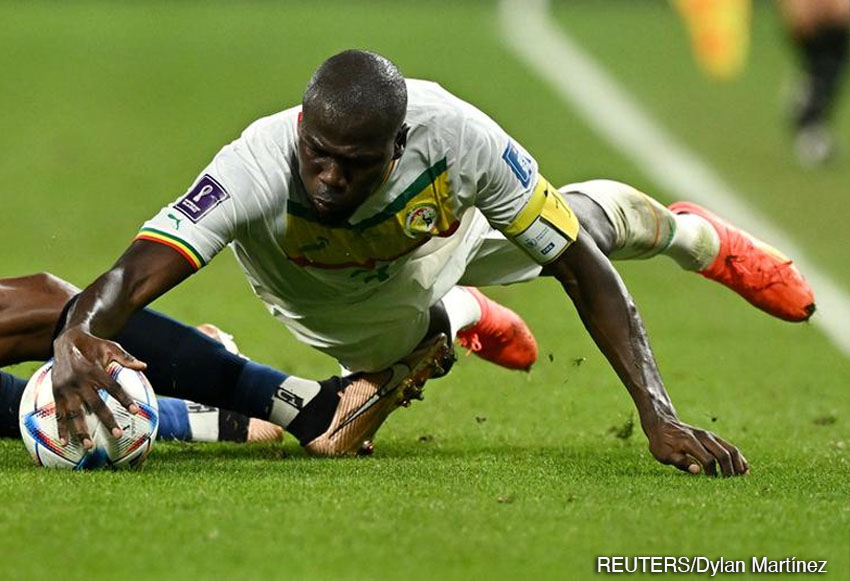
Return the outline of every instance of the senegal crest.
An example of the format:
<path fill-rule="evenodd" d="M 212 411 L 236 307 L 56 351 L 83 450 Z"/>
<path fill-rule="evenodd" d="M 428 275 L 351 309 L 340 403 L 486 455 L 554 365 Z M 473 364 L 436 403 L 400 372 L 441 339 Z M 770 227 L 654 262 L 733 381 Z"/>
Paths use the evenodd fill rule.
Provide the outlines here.
<path fill-rule="evenodd" d="M 436 229 L 438 216 L 438 211 L 436 206 L 432 204 L 419 204 L 410 209 L 406 216 L 404 224 L 404 231 L 407 236 L 412 238 L 416 238 L 422 235 L 429 235 L 434 234 Z"/>

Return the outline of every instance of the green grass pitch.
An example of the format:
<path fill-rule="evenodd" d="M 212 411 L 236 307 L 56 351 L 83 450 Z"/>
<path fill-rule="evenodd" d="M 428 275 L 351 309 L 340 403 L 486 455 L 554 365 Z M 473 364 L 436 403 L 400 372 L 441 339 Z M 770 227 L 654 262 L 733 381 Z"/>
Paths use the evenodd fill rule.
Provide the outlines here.
<path fill-rule="evenodd" d="M 556 285 L 546 281 L 488 292 L 524 315 L 540 340 L 541 361 L 529 375 L 507 372 L 465 356 L 449 378 L 429 384 L 425 401 L 390 417 L 372 458 L 340 461 L 308 460 L 291 438 L 281 446 L 159 445 L 140 473 L 66 473 L 34 469 L 19 441 L 0 441 L 0 579 L 196 578 L 283 579 L 579 579 L 592 577 L 599 555 L 651 555 L 827 559 L 831 578 L 846 579 L 850 568 L 848 361 L 813 325 L 788 325 L 764 316 L 724 289 L 659 260 L 621 266 L 644 317 L 667 385 L 684 420 L 715 431 L 741 447 L 753 466 L 750 476 L 730 480 L 691 477 L 653 462 L 639 429 L 625 439 L 614 434 L 632 419 L 632 404 Z M 145 218 L 183 192 L 215 152 L 253 119 L 296 103 L 312 69 L 333 52 L 350 47 L 372 48 L 394 59 L 409 76 L 433 79 L 490 113 L 533 152 L 553 184 L 604 176 L 628 181 L 668 202 L 674 199 L 592 133 L 582 119 L 514 58 L 501 41 L 492 2 L 150 2 L 0 3 L 0 189 L 0 277 L 46 270 L 83 285 L 112 263 Z M 780 93 L 794 66 L 771 4 L 757 4 L 751 62 L 742 79 L 722 86 L 702 79 L 689 54 L 683 28 L 665 1 L 577 1 L 558 3 L 552 15 L 679 139 L 686 142 L 848 289 L 850 162 L 818 173 L 796 169 L 790 154 Z M 213 322 L 234 333 L 247 355 L 297 374 L 322 378 L 336 371 L 334 363 L 298 344 L 262 310 L 229 255 L 225 255 L 154 306 L 190 323 Z M 845 140 L 850 133 L 850 109 L 845 101 L 837 119 Z M 13 369 L 28 374 L 34 364 Z"/>

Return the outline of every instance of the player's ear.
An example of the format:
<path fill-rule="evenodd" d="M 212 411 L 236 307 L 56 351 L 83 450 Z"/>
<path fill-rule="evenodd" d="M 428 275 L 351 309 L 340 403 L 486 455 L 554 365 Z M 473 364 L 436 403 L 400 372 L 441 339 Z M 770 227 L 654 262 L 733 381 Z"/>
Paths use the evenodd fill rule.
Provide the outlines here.
<path fill-rule="evenodd" d="M 403 124 L 395 138 L 394 146 L 393 159 L 399 159 L 402 155 L 404 151 L 407 141 L 407 136 L 409 131 L 409 127 L 407 124 Z"/>

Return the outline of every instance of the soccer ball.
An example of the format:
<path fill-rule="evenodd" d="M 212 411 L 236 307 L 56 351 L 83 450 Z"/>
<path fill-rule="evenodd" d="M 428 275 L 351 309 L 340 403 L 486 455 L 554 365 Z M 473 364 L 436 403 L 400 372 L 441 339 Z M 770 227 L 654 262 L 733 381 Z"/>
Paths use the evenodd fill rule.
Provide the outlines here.
<path fill-rule="evenodd" d="M 156 397 L 148 380 L 141 372 L 128 369 L 114 362 L 107 367 L 107 373 L 120 384 L 141 410 L 137 415 L 130 414 L 121 404 L 104 390 L 98 391 L 123 431 L 123 437 L 116 439 L 92 412 L 85 414 L 88 430 L 94 445 L 88 452 L 74 437 L 64 448 L 59 439 L 52 382 L 53 360 L 50 360 L 31 377 L 22 396 L 19 414 L 19 422 L 23 441 L 36 463 L 41 466 L 74 469 L 92 469 L 105 467 L 120 468 L 137 468 L 144 462 L 151 450 L 158 430 L 159 416 Z"/>

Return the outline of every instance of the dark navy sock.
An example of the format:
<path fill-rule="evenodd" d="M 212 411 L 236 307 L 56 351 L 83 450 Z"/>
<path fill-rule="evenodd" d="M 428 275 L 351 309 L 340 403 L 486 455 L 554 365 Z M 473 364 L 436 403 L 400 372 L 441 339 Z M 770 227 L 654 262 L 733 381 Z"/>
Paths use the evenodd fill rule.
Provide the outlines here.
<path fill-rule="evenodd" d="M 27 384 L 27 380 L 22 379 L 0 370 L 0 437 L 13 438 L 20 438 L 20 434 L 18 416 L 21 398 L 24 390 Z"/>
<path fill-rule="evenodd" d="M 149 364 L 145 373 L 158 394 L 184 399 L 202 404 L 235 411 L 248 416 L 267 419 L 274 395 L 280 385 L 288 376 L 270 367 L 251 362 L 226 350 L 224 346 L 195 329 L 154 311 L 146 309 L 132 316 L 124 330 L 116 339 L 127 351 Z"/>
<path fill-rule="evenodd" d="M 148 365 L 145 373 L 158 395 L 180 398 L 234 412 L 249 417 L 268 419 L 281 385 L 289 376 L 273 368 L 255 363 L 227 351 L 223 345 L 193 328 L 150 309 L 143 309 L 132 316 L 116 339 L 127 351 Z M 330 423 L 338 400 L 338 378 L 318 383 L 321 387 L 315 402 L 310 402 L 282 427 L 302 441 L 324 431 Z M 57 326 L 56 334 L 64 327 L 64 320 L 72 302 L 68 302 Z"/>
<path fill-rule="evenodd" d="M 248 437 L 250 418 L 242 414 L 223 409 L 219 411 L 219 420 L 218 424 L 219 430 L 218 437 L 218 441 L 237 442 L 241 443 L 247 441 Z"/>
<path fill-rule="evenodd" d="M 116 339 L 127 351 L 148 364 L 146 374 L 158 394 L 179 398 L 261 419 L 269 419 L 272 408 L 280 393 L 279 388 L 289 376 L 273 368 L 250 361 L 227 351 L 224 346 L 195 329 L 149 309 L 145 309 L 132 316 L 124 330 Z M 293 421 L 281 426 L 301 441 L 308 441 L 325 430 L 329 426 L 338 401 L 339 379 L 334 378 L 319 383 L 320 389 L 315 399 L 299 410 Z"/>

